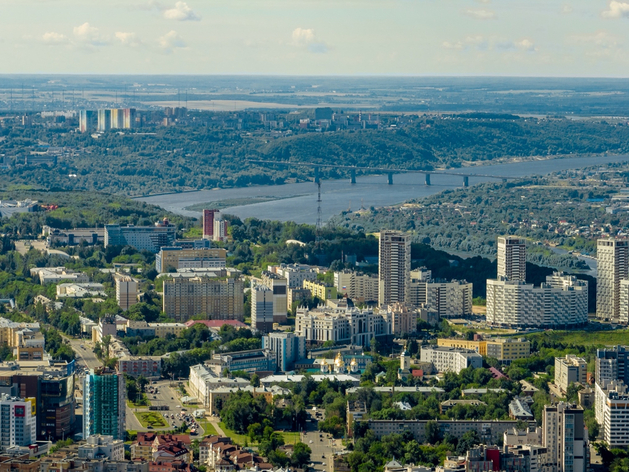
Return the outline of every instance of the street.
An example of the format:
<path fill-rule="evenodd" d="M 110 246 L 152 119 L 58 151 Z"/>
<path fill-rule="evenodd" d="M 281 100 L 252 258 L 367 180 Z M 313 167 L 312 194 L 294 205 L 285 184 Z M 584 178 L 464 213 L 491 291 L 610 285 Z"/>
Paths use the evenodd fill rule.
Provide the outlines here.
<path fill-rule="evenodd" d="M 311 457 L 311 462 L 315 470 L 325 472 L 333 470 L 333 466 L 332 462 L 334 454 L 340 451 L 343 447 L 340 440 L 334 440 L 330 434 L 324 433 L 318 431 L 318 421 L 323 419 L 323 412 L 319 411 L 309 410 L 307 412 L 311 420 L 307 425 L 307 431 L 302 432 L 301 438 L 302 442 L 309 446 L 312 450 Z"/>

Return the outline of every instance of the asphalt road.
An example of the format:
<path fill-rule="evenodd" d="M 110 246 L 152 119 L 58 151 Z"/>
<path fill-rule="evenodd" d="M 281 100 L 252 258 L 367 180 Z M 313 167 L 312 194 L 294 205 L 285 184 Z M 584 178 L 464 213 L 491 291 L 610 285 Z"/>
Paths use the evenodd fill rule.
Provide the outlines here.
<path fill-rule="evenodd" d="M 64 337 L 64 339 L 68 341 L 70 345 L 75 352 L 78 358 L 78 362 L 84 365 L 87 365 L 88 369 L 95 369 L 99 367 L 102 367 L 102 363 L 97 358 L 93 351 L 94 346 L 93 346 L 92 342 L 84 339 L 75 339 Z"/>
<path fill-rule="evenodd" d="M 343 447 L 340 440 L 334 440 L 331 435 L 324 433 L 318 431 L 317 427 L 318 421 L 323 418 L 316 418 L 313 410 L 307 410 L 311 420 L 307 425 L 307 431 L 303 432 L 300 439 L 312 449 L 311 458 L 311 462 L 315 470 L 325 472 L 333 471 L 333 465 L 332 460 L 334 453 L 341 451 Z"/>

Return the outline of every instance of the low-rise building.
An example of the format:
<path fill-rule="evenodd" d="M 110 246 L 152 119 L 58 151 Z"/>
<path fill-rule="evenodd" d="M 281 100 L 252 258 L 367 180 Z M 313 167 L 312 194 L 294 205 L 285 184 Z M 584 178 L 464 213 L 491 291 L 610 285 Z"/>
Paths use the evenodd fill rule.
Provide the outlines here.
<path fill-rule="evenodd" d="M 531 353 L 531 346 L 530 341 L 524 338 L 506 338 L 492 339 L 494 338 L 485 340 L 486 346 L 486 355 L 500 361 L 509 363 L 514 360 L 528 358 Z"/>
<path fill-rule="evenodd" d="M 117 368 L 118 372 L 134 377 L 144 376 L 145 378 L 152 379 L 158 379 L 161 377 L 162 359 L 158 356 L 125 356 L 117 360 Z"/>
<path fill-rule="evenodd" d="M 542 429 L 536 426 L 534 427 L 529 427 L 523 430 L 515 427 L 504 432 L 503 439 L 503 445 L 508 446 L 514 446 L 530 444 L 533 445 L 542 445 Z"/>
<path fill-rule="evenodd" d="M 245 379 L 237 377 L 233 378 L 223 377 L 217 374 L 207 366 L 203 364 L 200 364 L 190 367 L 189 382 L 188 381 L 190 395 L 198 399 L 200 404 L 207 408 L 210 404 L 210 391 L 220 387 L 238 387 L 243 388 L 251 384 Z"/>
<path fill-rule="evenodd" d="M 102 284 L 98 283 L 61 283 L 56 286 L 56 295 L 57 299 L 70 298 L 106 297 L 107 295 Z"/>
<path fill-rule="evenodd" d="M 528 421 L 534 421 L 534 416 L 528 403 L 524 398 L 516 397 L 510 402 L 509 407 L 509 416 L 513 419 Z"/>
<path fill-rule="evenodd" d="M 469 367 L 476 368 L 482 367 L 482 356 L 472 350 L 447 347 L 431 346 L 421 346 L 421 362 L 431 362 L 438 372 L 453 372 L 458 373 L 462 370 Z"/>
<path fill-rule="evenodd" d="M 219 375 L 226 369 L 231 372 L 236 371 L 245 371 L 250 373 L 254 373 L 259 371 L 266 372 L 275 372 L 277 368 L 275 357 L 268 349 L 253 349 L 255 350 L 239 351 L 222 354 L 214 354 L 211 360 L 205 362 L 213 371 Z"/>
<path fill-rule="evenodd" d="M 13 356 L 19 361 L 40 361 L 44 359 L 45 339 L 40 330 L 40 326 L 38 322 L 30 323 L 18 322 L 14 322 L 4 318 L 0 318 L 0 347 L 5 346 L 11 349 Z"/>
<path fill-rule="evenodd" d="M 29 270 L 32 277 L 37 276 L 41 285 L 46 285 L 66 281 L 76 283 L 89 283 L 89 277 L 84 273 L 64 268 L 66 267 L 49 267 L 45 268 L 33 268 Z"/>
<path fill-rule="evenodd" d="M 101 435 L 97 434 L 88 437 L 85 443 L 78 444 L 78 457 L 82 459 L 96 459 L 105 458 L 112 461 L 124 461 L 124 441 L 120 439 L 115 440 L 112 436 Z"/>
<path fill-rule="evenodd" d="M 322 281 L 314 280 L 304 280 L 302 287 L 310 291 L 312 295 L 312 297 L 316 297 L 321 300 L 333 299 L 337 298 L 337 290 L 334 286 L 328 285 Z"/>
<path fill-rule="evenodd" d="M 199 247 L 195 248 L 186 248 L 175 246 L 169 247 L 162 247 L 156 256 L 156 269 L 158 273 L 162 273 L 175 272 L 180 269 L 224 269 L 226 266 L 226 250 L 223 248 Z"/>
<path fill-rule="evenodd" d="M 320 268 L 304 264 L 281 264 L 274 266 L 268 266 L 268 272 L 274 273 L 286 279 L 288 288 L 302 288 L 304 280 L 317 280 L 318 275 L 320 272 Z"/>
<path fill-rule="evenodd" d="M 85 228 L 63 229 L 59 229 L 44 225 L 42 228 L 42 234 L 46 239 L 46 241 L 49 246 L 56 245 L 67 245 L 71 246 L 83 243 L 90 245 L 103 244 L 104 242 L 104 228 Z"/>

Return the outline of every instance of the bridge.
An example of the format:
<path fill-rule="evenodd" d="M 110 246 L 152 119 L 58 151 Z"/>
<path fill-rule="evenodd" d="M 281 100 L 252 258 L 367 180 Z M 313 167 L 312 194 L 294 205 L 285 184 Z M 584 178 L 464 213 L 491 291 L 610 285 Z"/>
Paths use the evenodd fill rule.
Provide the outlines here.
<path fill-rule="evenodd" d="M 249 159 L 246 161 L 252 164 L 263 165 L 295 166 L 310 167 L 314 169 L 314 182 L 319 184 L 320 178 L 320 168 L 330 168 L 341 169 L 350 171 L 350 184 L 356 184 L 356 170 L 367 171 L 366 173 L 378 173 L 387 174 L 389 186 L 393 184 L 393 174 L 412 173 L 423 174 L 425 177 L 425 185 L 431 185 L 431 175 L 444 175 L 459 176 L 463 178 L 463 187 L 469 187 L 469 177 L 490 178 L 500 180 L 504 182 L 516 179 L 516 177 L 508 177 L 485 174 L 472 174 L 447 170 L 422 170 L 398 168 L 387 168 L 364 166 L 357 166 L 325 164 L 306 162 L 274 161 L 268 160 L 255 160 Z"/>

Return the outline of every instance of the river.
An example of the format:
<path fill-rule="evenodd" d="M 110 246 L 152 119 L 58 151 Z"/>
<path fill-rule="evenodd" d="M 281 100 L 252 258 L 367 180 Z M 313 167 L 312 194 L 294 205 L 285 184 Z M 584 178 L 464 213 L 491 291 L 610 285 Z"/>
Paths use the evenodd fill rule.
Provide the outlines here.
<path fill-rule="evenodd" d="M 268 201 L 229 207 L 224 212 L 243 218 L 252 217 L 275 220 L 314 224 L 317 219 L 317 186 L 311 182 L 293 184 L 209 190 L 141 197 L 137 199 L 181 215 L 199 217 L 202 212 L 186 210 L 191 205 L 222 201 L 252 198 L 269 199 Z M 349 179 L 337 180 L 321 180 L 321 200 L 322 220 L 325 221 L 345 210 L 394 205 L 408 200 L 429 196 L 445 190 L 462 187 L 462 178 L 456 176 L 431 174 L 431 186 L 424 185 L 424 174 L 394 174 L 393 185 L 387 185 L 387 175 L 357 176 L 357 184 L 349 184 Z M 629 155 L 578 157 L 495 164 L 452 170 L 458 172 L 520 178 L 536 175 L 545 175 L 559 171 L 625 161 L 629 161 Z M 470 185 L 495 180 L 482 177 L 470 177 Z"/>

